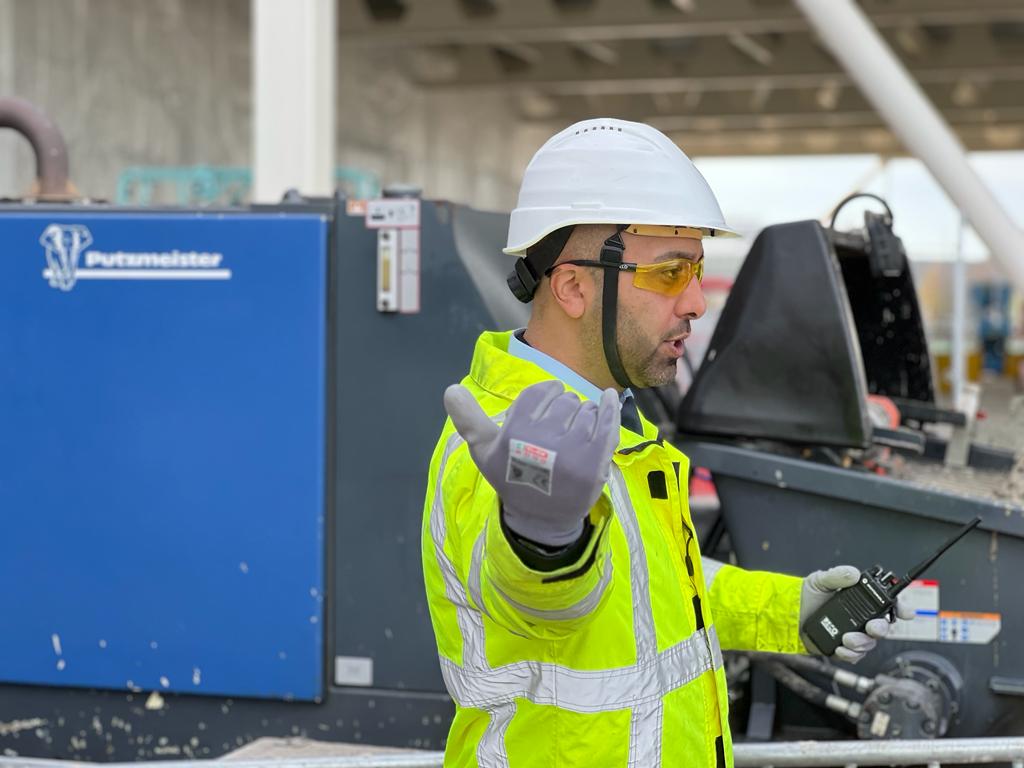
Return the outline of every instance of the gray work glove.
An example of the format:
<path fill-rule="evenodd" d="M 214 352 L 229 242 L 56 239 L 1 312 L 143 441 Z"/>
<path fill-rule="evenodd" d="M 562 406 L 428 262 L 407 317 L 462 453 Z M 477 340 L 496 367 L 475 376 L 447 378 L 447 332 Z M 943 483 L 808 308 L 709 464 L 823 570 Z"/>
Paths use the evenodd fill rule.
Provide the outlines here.
<path fill-rule="evenodd" d="M 842 565 L 823 571 L 815 571 L 805 578 L 802 586 L 800 608 L 800 627 L 816 611 L 825 604 L 835 591 L 852 586 L 857 583 L 860 577 L 860 570 L 851 565 Z M 842 635 L 842 644 L 835 651 L 834 656 L 842 661 L 856 663 L 875 647 L 878 639 L 885 638 L 889 631 L 890 623 L 886 618 L 878 618 L 867 621 L 864 632 L 847 632 Z M 914 608 L 898 599 L 894 611 L 898 619 L 911 620 L 916 614 Z M 811 653 L 820 655 L 823 653 L 801 632 L 802 641 Z"/>
<path fill-rule="evenodd" d="M 488 417 L 464 385 L 451 385 L 445 392 L 443 403 L 479 470 L 496 491 L 503 505 L 505 525 L 521 537 L 545 545 L 559 548 L 576 542 L 582 534 L 584 519 L 598 499 L 609 475 L 613 453 L 619 439 L 620 405 L 614 389 L 604 390 L 599 404 L 589 401 L 581 402 L 574 393 L 564 391 L 561 382 L 549 380 L 524 388 L 510 407 L 501 428 Z"/>

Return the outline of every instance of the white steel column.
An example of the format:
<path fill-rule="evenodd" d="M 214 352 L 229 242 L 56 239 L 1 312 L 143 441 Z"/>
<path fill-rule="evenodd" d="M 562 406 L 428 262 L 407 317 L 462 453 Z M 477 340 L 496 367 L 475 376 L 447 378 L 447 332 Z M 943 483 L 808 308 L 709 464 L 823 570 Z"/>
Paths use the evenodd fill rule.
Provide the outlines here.
<path fill-rule="evenodd" d="M 967 225 L 966 218 L 961 214 L 958 229 L 956 259 L 953 266 L 953 305 L 951 335 L 951 385 L 953 408 L 959 408 L 963 398 L 967 367 L 967 324 L 968 278 L 964 250 L 964 243 Z"/>
<path fill-rule="evenodd" d="M 257 202 L 277 202 L 289 187 L 308 195 L 330 195 L 334 187 L 335 132 L 336 0 L 252 0 L 252 54 L 253 200 Z"/>
<path fill-rule="evenodd" d="M 794 0 L 824 42 L 892 130 L 912 153 L 921 159 L 959 209 L 965 214 L 976 231 L 1019 289 L 1024 290 L 1024 232 L 1015 224 L 968 163 L 963 146 L 860 9 L 850 0 Z"/>

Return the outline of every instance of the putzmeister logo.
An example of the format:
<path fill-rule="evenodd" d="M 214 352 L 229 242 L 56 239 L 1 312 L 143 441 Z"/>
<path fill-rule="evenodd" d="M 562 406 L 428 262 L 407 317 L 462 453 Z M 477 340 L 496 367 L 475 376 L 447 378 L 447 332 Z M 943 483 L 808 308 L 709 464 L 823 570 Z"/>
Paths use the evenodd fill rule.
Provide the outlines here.
<path fill-rule="evenodd" d="M 45 251 L 47 267 L 42 274 L 50 286 L 65 291 L 70 291 L 79 280 L 231 280 L 231 269 L 220 268 L 224 258 L 223 253 L 188 250 L 178 250 L 150 252 L 102 251 L 88 248 L 94 240 L 87 226 L 75 224 L 49 224 L 42 233 L 40 242 Z"/>

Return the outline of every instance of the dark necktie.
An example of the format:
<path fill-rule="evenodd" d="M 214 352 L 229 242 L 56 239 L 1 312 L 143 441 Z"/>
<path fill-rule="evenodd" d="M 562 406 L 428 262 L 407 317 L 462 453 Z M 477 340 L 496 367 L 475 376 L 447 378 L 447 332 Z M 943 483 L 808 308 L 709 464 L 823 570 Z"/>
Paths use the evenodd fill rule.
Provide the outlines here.
<path fill-rule="evenodd" d="M 637 434 L 643 434 L 638 408 L 636 402 L 635 397 L 629 397 L 623 403 L 621 407 L 621 425 Z"/>

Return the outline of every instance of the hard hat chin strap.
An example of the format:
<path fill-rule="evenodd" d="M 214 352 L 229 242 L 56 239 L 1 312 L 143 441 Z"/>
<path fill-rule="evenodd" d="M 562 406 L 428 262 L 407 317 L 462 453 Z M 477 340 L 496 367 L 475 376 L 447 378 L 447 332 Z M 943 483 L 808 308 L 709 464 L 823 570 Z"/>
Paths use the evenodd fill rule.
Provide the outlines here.
<path fill-rule="evenodd" d="M 567 226 L 553 232 L 527 251 L 527 256 L 516 261 L 514 269 L 507 277 L 508 286 L 518 300 L 525 303 L 532 301 L 542 276 L 555 263 L 575 227 Z M 609 370 L 617 383 L 624 388 L 631 388 L 631 384 L 618 352 L 616 327 L 617 323 L 618 270 L 604 276 L 602 319 L 602 336 L 604 353 Z M 621 264 L 625 247 L 620 234 L 627 226 L 620 225 L 614 235 L 605 240 L 599 259 L 606 263 Z"/>
<path fill-rule="evenodd" d="M 617 302 L 619 279 L 619 272 L 608 270 L 604 276 L 602 319 L 602 333 L 604 354 L 611 374 L 619 385 L 624 388 L 630 388 L 632 385 L 621 361 L 617 344 Z M 621 264 L 625 247 L 621 237 L 621 227 L 616 233 L 605 241 L 599 258 L 601 261 Z"/>

